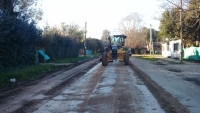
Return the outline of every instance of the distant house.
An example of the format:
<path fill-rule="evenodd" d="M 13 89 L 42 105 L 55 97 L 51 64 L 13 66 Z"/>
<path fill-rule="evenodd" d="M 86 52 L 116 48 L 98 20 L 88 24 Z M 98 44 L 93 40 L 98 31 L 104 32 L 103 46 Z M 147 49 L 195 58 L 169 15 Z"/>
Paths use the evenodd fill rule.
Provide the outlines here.
<path fill-rule="evenodd" d="M 154 47 L 154 51 L 156 54 L 160 54 L 161 52 L 161 42 L 153 42 Z"/>
<path fill-rule="evenodd" d="M 155 55 L 156 54 L 161 54 L 162 53 L 161 48 L 161 44 L 163 43 L 159 42 L 153 42 L 153 47 Z M 150 51 L 151 47 L 150 43 L 149 45 L 146 46 L 147 51 Z"/>

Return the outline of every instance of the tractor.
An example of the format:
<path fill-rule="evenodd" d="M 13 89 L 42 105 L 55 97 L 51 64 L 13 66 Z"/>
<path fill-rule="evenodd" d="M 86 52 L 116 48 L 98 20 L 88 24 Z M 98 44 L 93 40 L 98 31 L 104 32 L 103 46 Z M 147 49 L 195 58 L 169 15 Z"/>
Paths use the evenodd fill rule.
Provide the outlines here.
<path fill-rule="evenodd" d="M 109 43 L 109 47 L 105 49 L 103 53 L 102 54 L 102 64 L 103 66 L 107 66 L 109 62 L 109 61 L 120 60 L 118 61 L 123 61 L 125 65 L 128 65 L 129 63 L 129 54 L 130 52 L 124 47 L 125 39 L 128 37 L 124 35 L 113 35 L 108 37 Z"/>

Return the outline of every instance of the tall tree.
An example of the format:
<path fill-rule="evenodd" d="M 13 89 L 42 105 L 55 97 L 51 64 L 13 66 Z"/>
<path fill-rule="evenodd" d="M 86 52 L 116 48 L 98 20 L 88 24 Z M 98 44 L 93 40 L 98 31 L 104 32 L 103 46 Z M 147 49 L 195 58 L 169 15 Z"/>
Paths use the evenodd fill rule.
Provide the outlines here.
<path fill-rule="evenodd" d="M 144 38 L 141 34 L 142 25 L 143 25 L 142 21 L 142 17 L 137 13 L 132 13 L 130 14 L 126 17 L 121 19 L 121 22 L 120 20 L 118 31 L 121 33 L 126 35 L 127 37 L 125 44 L 125 46 L 129 47 L 134 48 L 142 47 L 146 45 L 145 36 Z"/>
<path fill-rule="evenodd" d="M 79 25 L 73 24 L 69 24 L 61 23 L 59 27 L 56 26 L 52 27 L 47 26 L 44 30 L 43 32 L 43 36 L 46 37 L 47 33 L 50 37 L 56 34 L 58 35 L 65 36 L 72 38 L 72 39 L 77 41 L 78 42 L 82 42 L 84 38 L 84 30 L 79 28 L 81 27 L 77 26 Z"/>
<path fill-rule="evenodd" d="M 62 34 L 76 40 L 80 42 L 81 41 L 84 39 L 84 30 L 83 29 L 79 29 L 81 28 L 77 25 L 72 23 L 73 24 L 69 24 L 61 23 L 61 30 Z"/>
<path fill-rule="evenodd" d="M 177 9 L 172 9 L 174 10 L 165 10 L 167 11 L 163 12 L 161 20 L 160 18 L 160 23 L 161 23 L 159 27 L 160 31 L 159 35 L 163 38 L 174 38 L 179 36 L 179 30 L 180 24 L 178 20 L 176 19 L 178 19 L 176 15 L 177 15 L 178 11 L 177 13 Z"/>
<path fill-rule="evenodd" d="M 199 10 L 200 1 L 196 0 L 190 0 L 188 5 L 187 8 L 187 15 L 184 19 L 184 25 L 185 29 L 184 30 L 186 41 L 189 42 L 186 46 L 198 46 L 200 45 L 199 40 L 200 42 L 199 36 L 200 38 L 200 22 L 199 24 L 200 18 L 200 8 Z"/>
<path fill-rule="evenodd" d="M 108 47 L 110 42 L 109 42 L 108 38 L 110 34 L 110 31 L 106 29 L 104 30 L 103 31 L 101 39 L 102 43 L 104 47 Z"/>
<path fill-rule="evenodd" d="M 97 39 L 93 38 L 87 38 L 86 42 L 87 42 L 86 46 L 87 44 L 87 49 L 94 51 L 92 52 L 95 53 L 100 52 L 100 51 L 102 48 L 101 41 Z"/>
<path fill-rule="evenodd" d="M 6 68 L 19 66 L 26 65 L 30 65 L 35 63 L 36 54 L 35 54 L 37 50 L 37 43 L 41 38 L 41 30 L 37 29 L 33 14 L 37 14 L 34 9 L 33 5 L 37 3 L 37 1 L 33 0 L 0 0 L 0 68 Z M 37 16 L 41 16 L 42 12 L 40 15 Z M 39 17 L 36 19 L 40 19 Z"/>
<path fill-rule="evenodd" d="M 12 17 L 16 18 L 27 19 L 36 21 L 41 20 L 43 13 L 41 9 L 40 8 L 36 8 L 37 2 L 39 0 L 0 0 L 0 10 L 1 14 L 4 14 L 1 16 L 8 17 Z"/>
<path fill-rule="evenodd" d="M 147 45 L 150 41 L 150 28 L 143 27 L 141 30 L 142 36 L 145 38 Z M 153 41 L 157 41 L 156 42 L 160 41 L 159 32 L 159 31 L 154 30 L 156 29 L 152 29 L 152 37 Z"/>
<path fill-rule="evenodd" d="M 165 13 L 167 10 L 170 11 L 171 18 L 174 18 L 171 20 L 176 20 L 175 23 L 172 23 L 169 25 L 174 26 L 175 29 L 172 29 L 166 34 L 170 35 L 169 32 L 174 32 L 174 34 L 178 39 L 179 37 L 180 25 L 179 21 L 180 19 L 179 12 L 182 11 L 183 29 L 183 44 L 189 46 L 199 45 L 199 42 L 198 42 L 200 39 L 198 38 L 200 33 L 200 22 L 199 24 L 200 16 L 200 1 L 198 0 L 183 0 L 183 7 L 181 8 L 180 4 L 180 0 L 168 0 L 164 1 L 165 5 L 168 6 L 166 10 L 165 9 Z M 165 25 L 162 22 L 161 21 L 161 26 Z M 168 29 L 164 29 L 162 30 L 166 30 Z M 193 42 L 197 42 L 196 44 Z M 168 3 L 168 5 L 165 4 Z M 162 21 L 163 17 L 161 20 Z M 161 33 L 163 33 L 162 31 Z"/>

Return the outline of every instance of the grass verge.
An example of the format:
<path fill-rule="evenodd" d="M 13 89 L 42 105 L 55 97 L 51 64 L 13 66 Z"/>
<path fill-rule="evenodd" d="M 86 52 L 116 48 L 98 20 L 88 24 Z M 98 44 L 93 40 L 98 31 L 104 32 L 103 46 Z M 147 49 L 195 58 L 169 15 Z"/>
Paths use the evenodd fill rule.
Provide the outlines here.
<path fill-rule="evenodd" d="M 147 60 L 154 61 L 160 60 L 158 59 L 160 58 L 156 58 L 152 56 L 148 56 L 146 55 L 144 56 L 134 56 L 134 57 Z"/>
<path fill-rule="evenodd" d="M 47 72 L 56 70 L 60 69 L 64 67 L 63 65 L 41 65 L 37 64 L 39 65 L 35 65 L 24 67 L 18 68 L 8 71 L 0 72 L 0 87 L 4 87 L 3 86 L 11 84 L 10 80 L 11 78 L 15 78 L 17 81 L 18 82 L 24 81 L 36 78 L 40 75 Z M 54 63 L 75 63 L 89 58 L 92 56 L 87 56 L 85 57 L 81 57 L 69 58 L 63 59 L 52 61 Z"/>
<path fill-rule="evenodd" d="M 38 65 L 40 64 L 37 65 L 29 66 L 17 69 L 12 70 L 14 71 L 1 72 L 0 75 L 0 87 L 4 86 L 10 83 L 10 79 L 13 78 L 14 78 L 18 81 L 16 82 L 20 81 L 29 80 L 27 79 L 35 78 L 40 74 L 55 70 L 60 68 L 64 66 L 47 65 Z"/>
<path fill-rule="evenodd" d="M 87 59 L 91 57 L 92 56 L 85 56 L 87 57 L 83 57 L 69 58 L 61 59 L 53 61 L 51 62 L 56 63 L 74 63 Z"/>

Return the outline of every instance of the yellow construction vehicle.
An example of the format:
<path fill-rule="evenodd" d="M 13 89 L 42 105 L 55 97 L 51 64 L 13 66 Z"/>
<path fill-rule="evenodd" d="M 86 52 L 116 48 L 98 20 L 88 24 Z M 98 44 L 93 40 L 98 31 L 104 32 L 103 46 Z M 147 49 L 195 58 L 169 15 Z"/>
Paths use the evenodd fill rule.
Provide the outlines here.
<path fill-rule="evenodd" d="M 129 54 L 130 52 L 124 47 L 125 39 L 128 37 L 124 35 L 111 35 L 113 36 L 109 36 L 108 39 L 110 43 L 110 47 L 106 48 L 106 49 L 102 54 L 102 64 L 103 66 L 107 66 L 110 60 L 111 61 L 116 60 L 123 61 L 125 65 L 128 65 L 129 61 Z"/>

